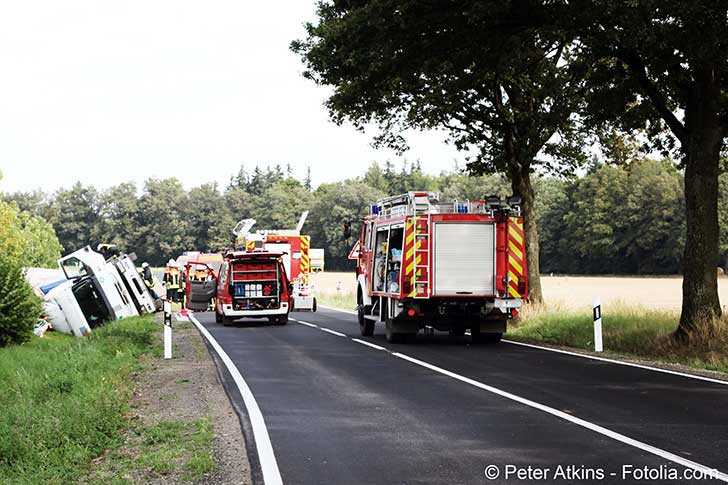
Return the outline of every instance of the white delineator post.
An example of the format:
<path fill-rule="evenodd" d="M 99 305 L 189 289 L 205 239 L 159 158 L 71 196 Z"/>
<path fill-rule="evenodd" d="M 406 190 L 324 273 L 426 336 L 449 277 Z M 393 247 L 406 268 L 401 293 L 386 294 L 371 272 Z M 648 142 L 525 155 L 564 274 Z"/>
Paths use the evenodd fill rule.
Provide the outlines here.
<path fill-rule="evenodd" d="M 169 301 L 165 301 L 164 304 L 164 359 L 172 359 L 172 321 L 171 304 Z"/>
<path fill-rule="evenodd" d="M 594 342 L 595 352 L 602 352 L 603 350 L 602 328 L 601 307 L 600 298 L 595 296 L 593 306 L 594 334 Z"/>

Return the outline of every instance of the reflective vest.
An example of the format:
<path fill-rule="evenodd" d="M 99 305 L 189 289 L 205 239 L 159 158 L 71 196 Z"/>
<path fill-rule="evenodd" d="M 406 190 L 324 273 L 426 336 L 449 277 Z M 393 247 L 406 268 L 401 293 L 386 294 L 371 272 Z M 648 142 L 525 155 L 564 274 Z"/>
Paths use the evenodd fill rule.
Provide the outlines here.
<path fill-rule="evenodd" d="M 175 290 L 180 288 L 180 274 L 179 270 L 175 269 L 167 269 L 165 273 L 164 280 L 163 280 L 165 287 L 169 290 Z"/>

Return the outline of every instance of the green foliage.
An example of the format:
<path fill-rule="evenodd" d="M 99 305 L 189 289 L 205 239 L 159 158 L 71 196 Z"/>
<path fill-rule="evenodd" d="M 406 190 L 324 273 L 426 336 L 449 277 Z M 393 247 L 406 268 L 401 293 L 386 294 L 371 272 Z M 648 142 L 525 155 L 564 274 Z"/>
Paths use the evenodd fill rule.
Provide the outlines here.
<path fill-rule="evenodd" d="M 58 484 L 75 483 L 90 465 L 92 459 L 120 443 L 132 387 L 129 375 L 138 365 L 138 356 L 152 349 L 152 335 L 157 328 L 149 317 L 122 320 L 95 330 L 90 337 L 82 339 L 51 333 L 42 339 L 35 337 L 28 344 L 0 349 L 0 381 L 4 384 L 0 397 L 0 464 L 0 484 Z"/>
<path fill-rule="evenodd" d="M 7 203 L 0 200 L 0 254 L 15 261 L 23 267 L 55 267 L 62 248 L 52 226 L 41 217 L 26 211 L 19 211 L 15 203 Z"/>
<path fill-rule="evenodd" d="M 41 310 L 40 302 L 24 278 L 21 267 L 17 261 L 4 255 L 0 254 L 0 347 L 12 344 L 18 344 L 28 340 L 32 333 L 33 327 Z"/>

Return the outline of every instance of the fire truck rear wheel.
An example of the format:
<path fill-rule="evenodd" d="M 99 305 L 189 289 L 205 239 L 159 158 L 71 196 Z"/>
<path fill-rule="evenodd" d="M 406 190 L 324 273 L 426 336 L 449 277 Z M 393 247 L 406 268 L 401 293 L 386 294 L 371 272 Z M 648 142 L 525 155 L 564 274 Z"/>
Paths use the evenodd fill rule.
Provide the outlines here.
<path fill-rule="evenodd" d="M 456 327 L 449 330 L 449 332 L 450 336 L 457 337 L 461 337 L 465 335 L 466 328 L 462 327 Z"/>
<path fill-rule="evenodd" d="M 312 312 L 316 312 L 317 310 L 317 300 L 314 296 L 313 301 Z"/>
<path fill-rule="evenodd" d="M 392 329 L 393 324 L 391 319 L 387 317 L 385 324 L 385 332 L 386 340 L 391 343 L 404 343 L 408 334 L 398 333 L 394 333 Z"/>
<path fill-rule="evenodd" d="M 234 319 L 223 315 L 222 320 L 223 327 L 224 326 L 232 325 L 234 321 Z"/>
<path fill-rule="evenodd" d="M 289 316 L 285 315 L 283 316 L 269 317 L 269 322 L 278 325 L 286 325 L 288 322 L 288 317 Z"/>
<path fill-rule="evenodd" d="M 478 329 L 471 329 L 471 336 L 473 344 L 496 344 L 500 342 L 502 338 L 502 333 L 492 332 L 482 332 Z"/>
<path fill-rule="evenodd" d="M 216 311 L 215 312 L 215 320 L 217 324 L 223 323 L 223 315 L 222 315 Z"/>
<path fill-rule="evenodd" d="M 360 334 L 363 336 L 372 336 L 374 331 L 375 326 L 375 322 L 371 320 L 366 319 L 364 315 L 370 311 L 371 307 L 360 304 L 357 309 L 359 326 L 360 326 Z"/>

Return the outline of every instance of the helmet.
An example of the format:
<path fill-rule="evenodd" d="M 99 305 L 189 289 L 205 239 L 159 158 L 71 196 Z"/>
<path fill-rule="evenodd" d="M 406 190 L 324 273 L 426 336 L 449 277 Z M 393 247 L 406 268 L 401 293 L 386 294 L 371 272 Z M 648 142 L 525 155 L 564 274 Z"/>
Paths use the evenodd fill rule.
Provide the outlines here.
<path fill-rule="evenodd" d="M 146 262 L 143 262 L 141 266 L 143 267 L 141 268 L 148 268 L 149 266 L 150 265 Z"/>
<path fill-rule="evenodd" d="M 177 262 L 173 259 L 170 259 L 167 264 L 168 267 L 178 267 L 178 266 Z"/>

